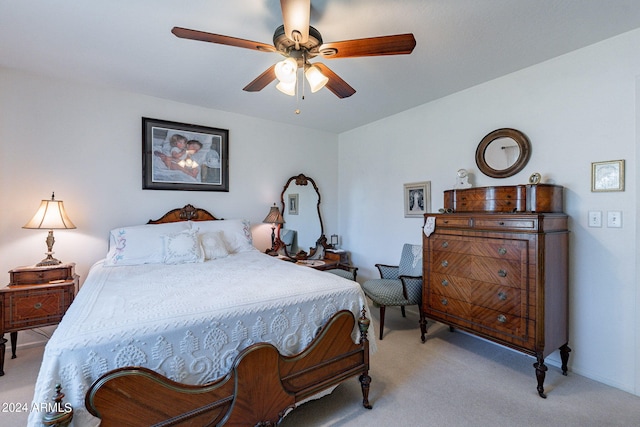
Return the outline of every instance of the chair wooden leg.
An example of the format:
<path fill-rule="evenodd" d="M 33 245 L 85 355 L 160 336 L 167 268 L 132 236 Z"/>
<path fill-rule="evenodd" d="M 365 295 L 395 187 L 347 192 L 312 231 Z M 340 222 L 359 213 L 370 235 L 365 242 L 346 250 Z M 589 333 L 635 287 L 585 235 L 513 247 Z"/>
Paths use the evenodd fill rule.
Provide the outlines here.
<path fill-rule="evenodd" d="M 406 317 L 405 306 L 401 306 L 401 312 L 403 317 Z"/>
<path fill-rule="evenodd" d="M 380 305 L 380 328 L 379 339 L 382 340 L 383 338 L 384 319 L 385 317 L 385 309 L 386 307 L 382 305 Z"/>

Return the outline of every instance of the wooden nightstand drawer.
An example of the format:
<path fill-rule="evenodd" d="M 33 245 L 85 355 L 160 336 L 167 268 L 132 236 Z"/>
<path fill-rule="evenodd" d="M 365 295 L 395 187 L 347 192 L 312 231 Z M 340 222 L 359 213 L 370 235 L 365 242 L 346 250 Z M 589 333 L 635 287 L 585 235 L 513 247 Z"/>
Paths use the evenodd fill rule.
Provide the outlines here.
<path fill-rule="evenodd" d="M 73 281 L 67 281 L 61 284 L 52 286 L 27 287 L 23 289 L 12 287 L 12 291 L 4 294 L 4 324 L 3 328 L 5 332 L 39 326 L 44 326 L 58 323 L 73 300 L 75 286 Z"/>
<path fill-rule="evenodd" d="M 74 280 L 74 268 L 75 264 L 70 263 L 68 264 L 62 264 L 53 267 L 49 266 L 45 267 L 21 267 L 10 271 L 10 285 L 39 284 L 48 283 L 52 281 L 65 280 Z"/>

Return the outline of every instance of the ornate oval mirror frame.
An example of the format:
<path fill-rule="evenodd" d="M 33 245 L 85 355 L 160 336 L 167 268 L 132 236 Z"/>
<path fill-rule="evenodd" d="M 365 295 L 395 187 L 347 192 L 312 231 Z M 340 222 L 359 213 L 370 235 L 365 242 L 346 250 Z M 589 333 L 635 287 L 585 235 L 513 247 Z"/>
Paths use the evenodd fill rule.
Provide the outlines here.
<path fill-rule="evenodd" d="M 315 241 L 311 242 L 315 247 L 316 251 L 320 247 L 327 247 L 326 238 L 324 235 L 324 231 L 323 222 L 320 209 L 321 196 L 317 185 L 313 179 L 300 173 L 299 175 L 290 177 L 284 186 L 281 195 L 281 209 L 286 225 L 287 211 L 287 200 L 285 200 L 285 195 L 291 185 L 300 186 L 305 186 L 312 185 L 317 197 L 316 209 L 317 213 L 317 220 L 319 223 L 319 230 L 320 232 Z M 314 254 L 315 250 L 311 249 L 309 255 L 304 252 L 300 252 L 297 254 L 285 254 L 288 256 L 293 256 L 299 258 L 303 258 Z M 301 242 L 303 245 L 310 242 Z M 309 220 L 317 221 L 314 218 Z"/>
<path fill-rule="evenodd" d="M 516 129 L 506 128 L 501 128 L 491 132 L 484 137 L 479 144 L 476 151 L 476 163 L 481 172 L 489 177 L 498 178 L 504 178 L 512 176 L 519 172 L 525 167 L 529 160 L 531 153 L 531 145 L 529 140 L 526 135 Z M 491 143 L 502 138 L 508 138 L 513 140 L 517 145 L 519 149 L 519 155 L 513 164 L 504 169 L 495 169 L 488 164 L 486 158 L 486 153 L 487 149 Z"/>

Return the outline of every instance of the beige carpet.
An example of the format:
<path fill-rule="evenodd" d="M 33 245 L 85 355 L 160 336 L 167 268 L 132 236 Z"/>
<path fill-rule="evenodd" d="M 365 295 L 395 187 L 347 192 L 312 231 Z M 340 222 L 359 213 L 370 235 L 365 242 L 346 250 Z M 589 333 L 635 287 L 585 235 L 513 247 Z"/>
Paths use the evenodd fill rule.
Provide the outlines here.
<path fill-rule="evenodd" d="M 373 410 L 362 408 L 359 382 L 355 378 L 337 388 L 332 395 L 303 405 L 287 416 L 281 425 L 285 427 L 314 426 L 465 426 L 563 426 L 590 427 L 615 426 L 636 427 L 640 425 L 640 397 L 619 390 L 571 373 L 566 378 L 555 366 L 549 366 L 545 386 L 548 399 L 538 398 L 532 358 L 461 333 L 450 333 L 448 327 L 431 322 L 427 342 L 421 344 L 417 324 L 417 312 L 408 311 L 406 320 L 402 318 L 398 310 L 388 309 L 384 341 L 378 341 L 378 352 L 371 357 L 371 383 L 370 400 Z M 32 397 L 33 386 L 42 354 L 42 347 L 19 350 L 17 359 L 6 358 L 4 377 L 0 377 L 0 402 L 29 403 Z M 27 414 L 0 411 L 0 426 L 25 426 Z M 372 318 L 377 322 L 377 310 Z"/>

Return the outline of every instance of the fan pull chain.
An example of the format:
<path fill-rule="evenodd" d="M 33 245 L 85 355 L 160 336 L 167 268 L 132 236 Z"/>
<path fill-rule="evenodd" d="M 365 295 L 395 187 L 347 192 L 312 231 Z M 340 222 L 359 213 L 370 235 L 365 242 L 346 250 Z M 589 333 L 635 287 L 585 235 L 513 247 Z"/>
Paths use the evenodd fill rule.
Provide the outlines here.
<path fill-rule="evenodd" d="M 299 115 L 301 111 L 300 108 L 300 99 L 304 100 L 304 84 L 303 77 L 304 79 L 304 75 L 302 72 L 302 78 L 298 78 L 297 81 L 298 87 L 296 92 L 298 96 L 300 94 L 300 90 L 299 87 L 302 86 L 302 97 L 296 96 L 296 101 L 297 107 L 294 111 L 296 115 Z"/>

